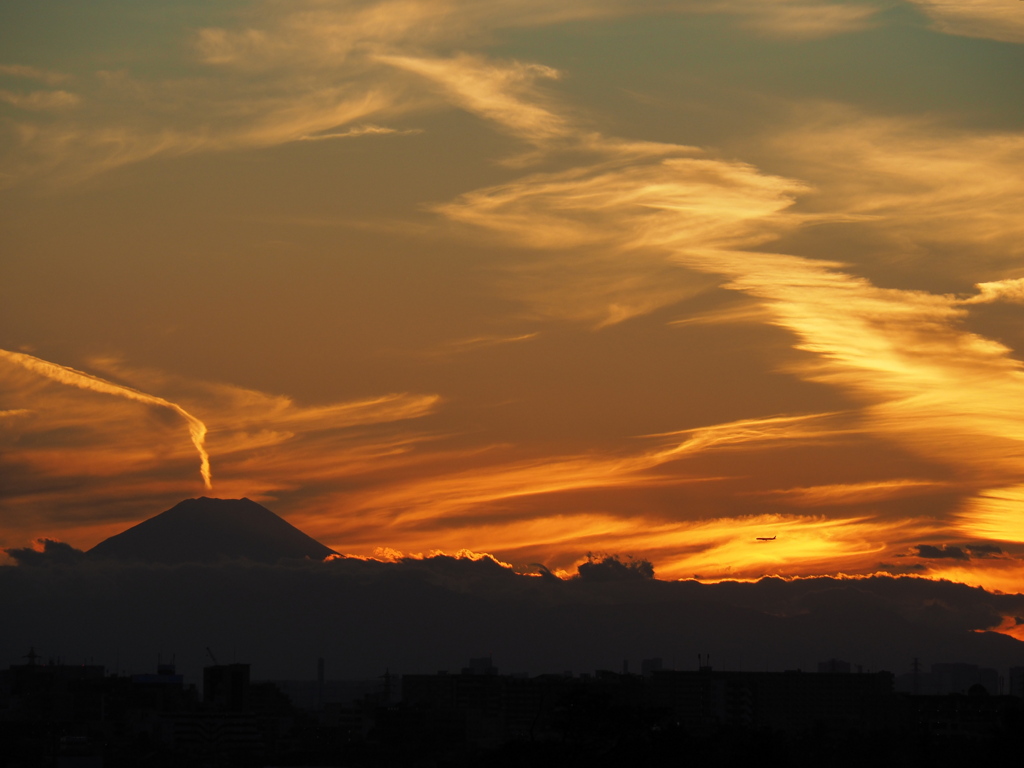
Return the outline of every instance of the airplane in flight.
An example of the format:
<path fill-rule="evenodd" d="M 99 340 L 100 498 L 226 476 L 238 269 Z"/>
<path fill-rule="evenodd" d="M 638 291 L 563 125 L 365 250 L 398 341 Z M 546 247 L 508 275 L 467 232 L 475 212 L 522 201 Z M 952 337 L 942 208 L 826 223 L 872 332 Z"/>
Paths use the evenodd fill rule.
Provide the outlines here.
<path fill-rule="evenodd" d="M 776 539 L 776 535 L 771 536 L 773 537 L 757 537 L 756 540 L 759 541 L 773 541 Z"/>

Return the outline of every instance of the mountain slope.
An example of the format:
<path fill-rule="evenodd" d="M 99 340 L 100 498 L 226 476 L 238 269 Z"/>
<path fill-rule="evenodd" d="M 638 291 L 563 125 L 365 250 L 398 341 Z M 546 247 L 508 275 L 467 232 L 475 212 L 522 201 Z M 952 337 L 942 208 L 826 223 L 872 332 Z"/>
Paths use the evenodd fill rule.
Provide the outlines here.
<path fill-rule="evenodd" d="M 268 563 L 289 559 L 306 559 L 321 560 L 334 552 L 259 504 L 248 499 L 219 499 L 202 497 L 183 501 L 172 508 L 101 542 L 88 551 L 88 557 L 96 559 L 164 563 L 203 562 L 237 559 Z"/>

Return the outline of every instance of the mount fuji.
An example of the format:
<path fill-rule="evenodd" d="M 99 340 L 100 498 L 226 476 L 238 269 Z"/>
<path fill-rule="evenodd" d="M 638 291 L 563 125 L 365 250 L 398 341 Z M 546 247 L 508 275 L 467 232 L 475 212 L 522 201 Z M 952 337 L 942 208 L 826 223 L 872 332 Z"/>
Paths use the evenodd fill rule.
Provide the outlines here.
<path fill-rule="evenodd" d="M 182 501 L 170 509 L 101 542 L 87 552 L 89 559 L 169 564 L 231 560 L 244 560 L 267 563 L 298 559 L 322 560 L 335 552 L 293 526 L 270 510 L 249 499 L 222 499 L 202 497 Z"/>

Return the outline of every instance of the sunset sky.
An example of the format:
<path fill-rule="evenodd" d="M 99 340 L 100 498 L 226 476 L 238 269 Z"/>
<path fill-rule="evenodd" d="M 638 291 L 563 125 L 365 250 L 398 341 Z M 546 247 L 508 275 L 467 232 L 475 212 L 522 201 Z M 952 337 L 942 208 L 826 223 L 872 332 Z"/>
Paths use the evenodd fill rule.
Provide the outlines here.
<path fill-rule="evenodd" d="M 248 0 L 156 2 L 8 0 L 0 5 L 0 549 L 51 537 L 84 549 L 191 496 L 251 497 L 341 553 L 385 559 L 438 551 L 488 553 L 526 573 L 538 564 L 571 573 L 590 551 L 650 559 L 660 579 L 890 573 L 929 575 L 1016 593 L 1024 581 L 1024 7 L 1019 0 L 846 0 Z"/>

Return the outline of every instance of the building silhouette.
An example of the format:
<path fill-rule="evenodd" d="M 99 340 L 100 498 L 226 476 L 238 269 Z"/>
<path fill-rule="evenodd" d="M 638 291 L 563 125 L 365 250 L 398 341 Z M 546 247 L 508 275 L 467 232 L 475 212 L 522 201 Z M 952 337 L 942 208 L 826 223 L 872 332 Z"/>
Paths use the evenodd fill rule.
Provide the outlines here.
<path fill-rule="evenodd" d="M 109 676 L 101 666 L 44 662 L 31 650 L 24 661 L 0 672 L 0 766 L 14 768 L 149 766 L 155 768 L 206 766 L 248 768 L 275 765 L 599 765 L 625 761 L 672 762 L 684 754 L 693 762 L 742 763 L 772 756 L 783 763 L 857 765 L 901 755 L 934 765 L 958 765 L 968 759 L 1002 759 L 1016 754 L 1024 727 L 1024 697 L 991 695 L 977 680 L 989 678 L 988 671 L 961 664 L 932 665 L 949 686 L 968 686 L 966 692 L 916 695 L 895 692 L 891 672 L 851 673 L 848 664 L 833 659 L 819 665 L 820 673 L 715 670 L 703 660 L 698 670 L 666 670 L 660 660 L 644 660 L 639 674 L 601 670 L 591 674 L 502 675 L 490 657 L 473 658 L 458 674 L 385 674 L 345 701 L 323 701 L 332 688 L 319 663 L 316 681 L 282 685 L 252 681 L 249 664 L 215 664 L 204 669 L 202 694 L 169 664 L 158 664 L 155 673 Z M 1019 691 L 1023 668 L 1013 668 L 1010 690 Z M 304 705 L 289 700 L 286 691 L 303 692 Z"/>

